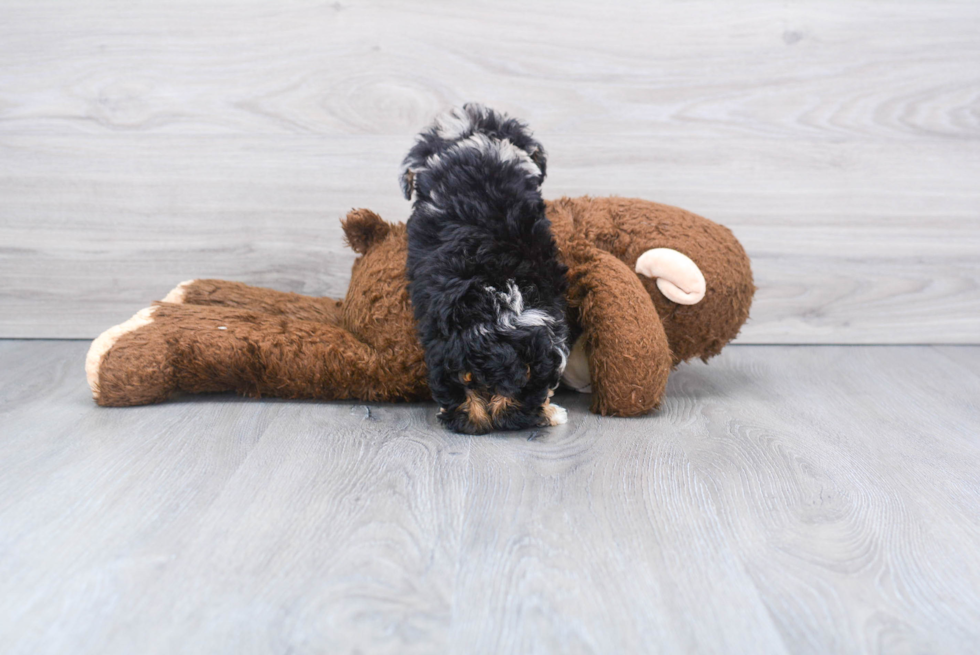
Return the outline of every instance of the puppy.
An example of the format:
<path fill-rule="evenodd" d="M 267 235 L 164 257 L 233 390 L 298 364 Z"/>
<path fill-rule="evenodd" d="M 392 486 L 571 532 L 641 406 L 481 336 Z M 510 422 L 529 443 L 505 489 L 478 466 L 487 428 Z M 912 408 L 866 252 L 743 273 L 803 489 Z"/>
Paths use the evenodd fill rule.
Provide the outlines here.
<path fill-rule="evenodd" d="M 441 407 L 439 417 L 453 431 L 472 434 L 565 423 L 567 413 L 549 400 L 561 377 L 568 356 L 566 306 L 567 268 L 560 262 L 540 191 L 545 175 L 546 155 L 523 123 L 477 104 L 468 104 L 439 117 L 432 126 L 422 132 L 403 163 L 401 182 L 406 198 L 415 200 L 408 224 L 408 277 L 410 294 L 427 363 L 431 393 Z"/>

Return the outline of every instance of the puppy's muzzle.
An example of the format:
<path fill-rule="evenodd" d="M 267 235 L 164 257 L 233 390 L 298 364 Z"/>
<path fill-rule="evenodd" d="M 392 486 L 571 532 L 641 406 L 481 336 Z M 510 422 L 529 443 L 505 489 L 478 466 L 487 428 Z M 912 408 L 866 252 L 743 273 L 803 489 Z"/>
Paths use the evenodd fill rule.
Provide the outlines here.
<path fill-rule="evenodd" d="M 567 413 L 565 409 L 550 402 L 550 397 L 553 392 L 549 392 L 549 397 L 536 412 L 526 412 L 519 402 L 513 398 L 476 389 L 466 389 L 466 400 L 453 411 L 454 416 L 449 417 L 450 422 L 457 431 L 472 434 L 485 434 L 494 430 L 557 426 L 567 422 Z"/>

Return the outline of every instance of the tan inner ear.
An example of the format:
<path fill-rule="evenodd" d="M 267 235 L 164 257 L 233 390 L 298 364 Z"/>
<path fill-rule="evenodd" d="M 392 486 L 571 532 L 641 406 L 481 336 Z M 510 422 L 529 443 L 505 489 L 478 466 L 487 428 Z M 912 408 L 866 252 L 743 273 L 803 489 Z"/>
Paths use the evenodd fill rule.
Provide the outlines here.
<path fill-rule="evenodd" d="M 415 173 L 410 169 L 407 168 L 403 176 L 403 191 L 406 199 L 411 200 L 414 193 L 414 181 Z"/>
<path fill-rule="evenodd" d="M 678 304 L 691 305 L 701 302 L 706 292 L 706 281 L 703 274 L 693 260 L 678 251 L 667 248 L 656 248 L 644 252 L 636 261 L 635 270 L 638 274 L 657 279 L 658 289 L 670 300 Z"/>

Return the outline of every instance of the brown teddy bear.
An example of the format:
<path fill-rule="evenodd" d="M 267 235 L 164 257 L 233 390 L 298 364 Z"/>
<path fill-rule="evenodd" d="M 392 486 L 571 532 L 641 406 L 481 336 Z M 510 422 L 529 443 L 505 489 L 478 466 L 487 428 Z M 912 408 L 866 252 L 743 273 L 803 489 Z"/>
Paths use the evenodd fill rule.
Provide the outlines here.
<path fill-rule="evenodd" d="M 217 280 L 194 280 L 180 284 L 166 298 L 102 334 L 91 344 L 85 370 L 96 402 L 105 406 L 126 406 L 162 402 L 175 393 L 234 391 L 247 395 L 330 400 L 409 401 L 429 400 L 423 351 L 417 339 L 405 275 L 407 245 L 405 224 L 389 224 L 371 211 L 358 208 L 342 221 L 348 245 L 360 255 L 354 264 L 346 299 L 315 298 Z M 592 412 L 630 417 L 646 413 L 660 403 L 671 368 L 693 357 L 710 358 L 735 336 L 747 318 L 754 290 L 749 258 L 728 229 L 684 210 L 638 199 L 580 197 L 547 202 L 547 212 L 562 259 L 569 269 L 569 309 L 575 342 L 563 380 L 572 388 L 592 393 Z"/>

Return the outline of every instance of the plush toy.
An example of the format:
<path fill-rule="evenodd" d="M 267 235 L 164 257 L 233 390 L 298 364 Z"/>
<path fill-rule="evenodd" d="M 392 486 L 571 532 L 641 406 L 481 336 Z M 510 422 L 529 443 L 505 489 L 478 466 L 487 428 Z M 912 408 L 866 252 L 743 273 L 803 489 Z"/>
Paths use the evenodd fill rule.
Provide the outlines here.
<path fill-rule="evenodd" d="M 351 211 L 342 223 L 347 243 L 357 254 L 346 299 L 314 298 L 218 280 L 193 280 L 180 284 L 162 300 L 102 334 L 91 345 L 85 368 L 95 400 L 103 406 L 123 406 L 162 402 L 176 393 L 235 391 L 246 395 L 330 400 L 413 401 L 430 399 L 422 350 L 418 340 L 405 277 L 406 225 L 388 223 L 367 209 Z M 570 387 L 592 394 L 592 411 L 604 415 L 634 416 L 643 414 L 660 404 L 670 370 L 685 359 L 713 357 L 736 335 L 747 318 L 754 290 L 748 255 L 727 228 L 681 209 L 637 199 L 580 197 L 549 201 L 547 211 L 562 259 L 569 269 L 569 307 L 574 345 L 563 380 Z"/>

